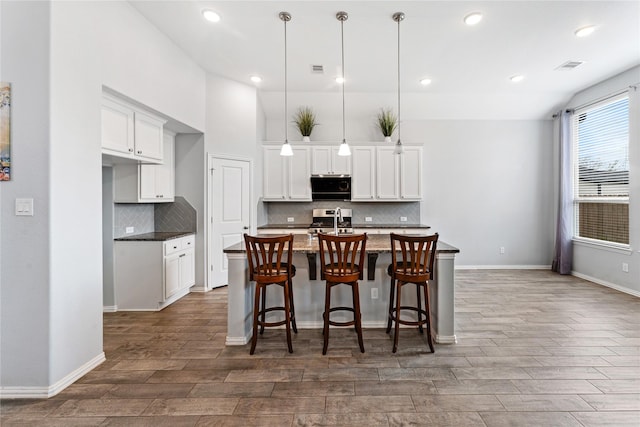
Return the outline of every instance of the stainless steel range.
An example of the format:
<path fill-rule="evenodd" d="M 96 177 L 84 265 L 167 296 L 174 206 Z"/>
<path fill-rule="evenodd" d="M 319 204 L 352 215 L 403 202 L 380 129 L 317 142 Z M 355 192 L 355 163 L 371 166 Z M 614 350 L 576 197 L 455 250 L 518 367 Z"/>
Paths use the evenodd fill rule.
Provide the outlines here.
<path fill-rule="evenodd" d="M 334 231 L 334 222 L 336 219 L 338 234 L 353 234 L 352 221 L 352 209 L 346 209 L 336 208 L 335 209 L 313 209 L 313 222 L 309 227 L 309 232 L 316 234 L 319 232 L 326 233 Z M 336 214 L 336 209 L 339 210 Z"/>

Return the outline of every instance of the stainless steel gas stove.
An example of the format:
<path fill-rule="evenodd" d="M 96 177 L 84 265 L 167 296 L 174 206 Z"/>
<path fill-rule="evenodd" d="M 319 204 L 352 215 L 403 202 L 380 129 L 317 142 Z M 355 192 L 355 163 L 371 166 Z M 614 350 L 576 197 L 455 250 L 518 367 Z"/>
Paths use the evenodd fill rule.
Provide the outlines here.
<path fill-rule="evenodd" d="M 309 232 L 315 234 L 319 232 L 326 233 L 334 231 L 334 220 L 337 220 L 338 234 L 353 234 L 352 221 L 352 209 L 347 209 L 335 208 L 333 209 L 313 209 L 313 222 L 309 227 Z M 338 209 L 338 212 L 336 216 L 336 209 Z"/>

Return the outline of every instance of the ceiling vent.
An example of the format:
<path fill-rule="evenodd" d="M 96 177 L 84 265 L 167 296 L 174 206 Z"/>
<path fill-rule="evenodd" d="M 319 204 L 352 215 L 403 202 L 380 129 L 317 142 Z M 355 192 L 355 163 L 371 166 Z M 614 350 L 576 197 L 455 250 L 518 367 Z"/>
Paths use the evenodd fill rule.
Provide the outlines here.
<path fill-rule="evenodd" d="M 567 61 L 556 68 L 556 70 L 572 70 L 578 67 L 583 64 L 584 64 L 584 61 Z"/>
<path fill-rule="evenodd" d="M 311 68 L 312 73 L 317 74 L 323 74 L 324 72 L 324 70 L 323 65 L 312 65 Z"/>

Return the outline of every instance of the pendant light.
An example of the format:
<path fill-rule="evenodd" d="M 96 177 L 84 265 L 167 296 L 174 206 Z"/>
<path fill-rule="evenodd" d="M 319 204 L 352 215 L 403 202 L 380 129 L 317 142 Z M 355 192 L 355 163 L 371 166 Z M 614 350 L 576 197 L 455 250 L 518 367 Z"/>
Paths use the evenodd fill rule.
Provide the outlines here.
<path fill-rule="evenodd" d="M 398 134 L 398 139 L 396 145 L 394 149 L 394 154 L 402 155 L 404 153 L 404 149 L 401 140 L 401 124 L 400 111 L 401 107 L 400 100 L 400 22 L 405 19 L 405 14 L 401 12 L 395 12 L 392 17 L 394 21 L 398 23 L 398 34 L 397 38 L 398 46 L 397 53 L 398 51 L 398 73 L 397 77 L 398 93 L 397 95 L 398 99 L 398 124 L 397 128 Z"/>
<path fill-rule="evenodd" d="M 338 155 L 341 156 L 351 156 L 351 151 L 346 141 L 345 132 L 345 100 L 344 89 L 346 78 L 345 79 L 344 62 L 344 36 L 343 27 L 344 21 L 348 20 L 348 15 L 345 11 L 341 11 L 336 14 L 336 18 L 340 21 L 341 27 L 341 57 L 342 67 L 341 69 L 342 75 L 342 134 L 343 138 L 339 148 Z"/>
<path fill-rule="evenodd" d="M 280 153 L 281 156 L 293 156 L 292 148 L 288 140 L 288 126 L 287 119 L 288 115 L 287 92 L 287 28 L 287 24 L 291 19 L 291 15 L 287 12 L 279 12 L 279 17 L 284 23 L 284 118 L 285 140 L 282 146 Z"/>

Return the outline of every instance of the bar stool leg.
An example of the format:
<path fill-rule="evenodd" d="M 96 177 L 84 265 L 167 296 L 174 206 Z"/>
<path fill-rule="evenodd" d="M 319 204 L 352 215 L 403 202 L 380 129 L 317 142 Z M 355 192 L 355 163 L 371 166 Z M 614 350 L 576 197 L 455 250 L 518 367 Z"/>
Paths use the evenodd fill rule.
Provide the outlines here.
<path fill-rule="evenodd" d="M 264 331 L 264 325 L 266 318 L 266 314 L 265 310 L 266 304 L 266 286 L 261 286 L 262 288 L 261 306 L 262 306 L 261 316 L 261 320 L 260 333 L 262 335 Z"/>
<path fill-rule="evenodd" d="M 287 341 L 288 349 L 289 353 L 293 353 L 292 343 L 291 338 L 291 323 L 290 300 L 289 283 L 285 281 L 284 286 L 284 300 L 285 324 Z"/>
<path fill-rule="evenodd" d="M 432 337 L 431 326 L 431 320 L 432 318 L 430 308 L 430 302 L 429 291 L 428 286 L 429 282 L 424 282 L 425 304 L 425 308 L 427 315 L 427 337 L 428 343 L 431 353 L 434 353 L 434 349 Z"/>
<path fill-rule="evenodd" d="M 418 320 L 419 323 L 418 326 L 419 331 L 422 335 L 423 331 L 423 327 L 421 323 L 419 322 L 422 322 L 422 315 L 421 311 L 422 309 L 421 294 L 420 290 L 422 285 L 418 283 L 415 283 L 417 296 Z"/>
<path fill-rule="evenodd" d="M 289 303 L 291 310 L 291 315 L 293 331 L 297 334 L 297 328 L 295 314 L 294 302 L 293 293 L 293 285 L 292 280 L 287 281 L 287 285 L 289 288 Z"/>
<path fill-rule="evenodd" d="M 331 298 L 331 286 L 328 282 L 326 285 L 325 300 L 325 308 L 323 313 L 324 323 L 323 333 L 324 339 L 323 350 L 322 354 L 326 355 L 328 347 L 329 331 L 330 302 Z"/>
<path fill-rule="evenodd" d="M 392 324 L 393 310 L 394 303 L 395 289 L 395 279 L 391 276 L 390 285 L 389 307 L 388 312 L 388 320 L 387 324 L 386 333 L 389 333 L 391 329 Z"/>
<path fill-rule="evenodd" d="M 404 283 L 399 281 L 397 282 L 396 299 L 397 297 L 396 305 L 395 320 L 394 341 L 392 353 L 396 353 L 398 345 L 399 335 L 400 318 L 401 306 L 401 290 Z"/>
<path fill-rule="evenodd" d="M 254 353 L 257 342 L 258 330 L 258 319 L 260 308 L 260 298 L 262 285 L 256 283 L 254 302 L 253 319 L 253 331 L 251 343 L 250 355 L 253 355 Z"/>
<path fill-rule="evenodd" d="M 363 341 L 361 321 L 361 315 L 359 299 L 359 287 L 358 282 L 352 283 L 352 295 L 353 299 L 354 315 L 355 327 L 358 338 L 359 346 L 362 354 L 365 352 Z"/>

